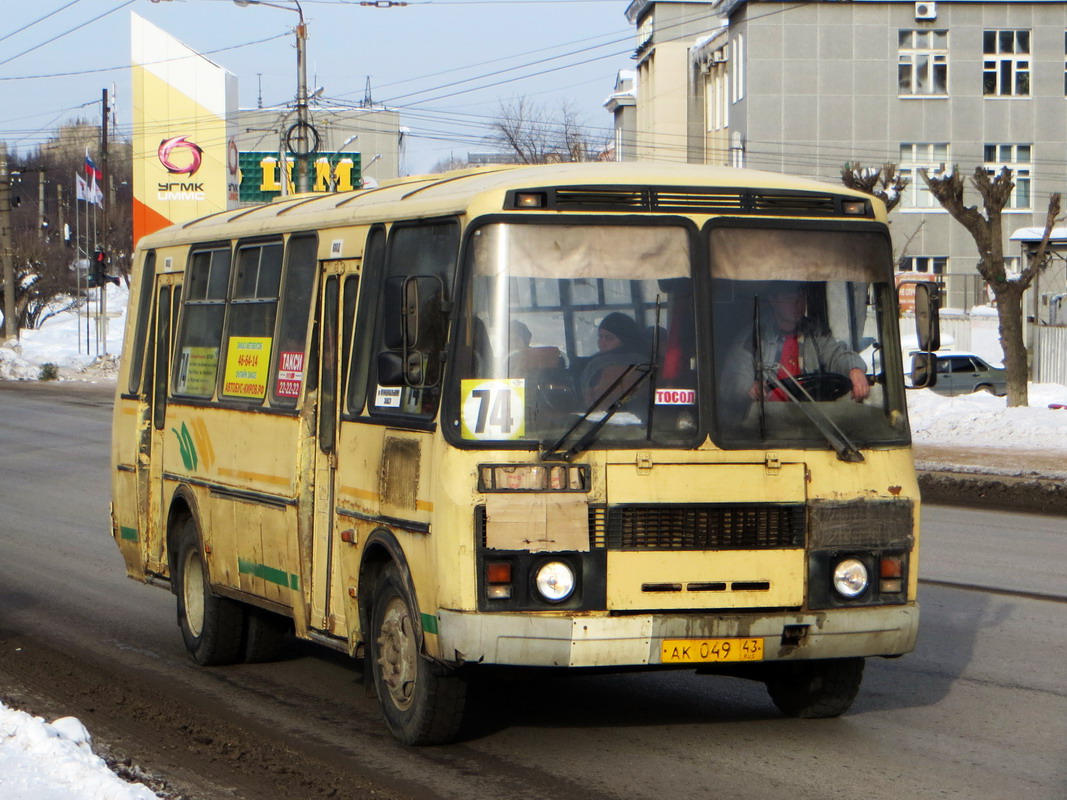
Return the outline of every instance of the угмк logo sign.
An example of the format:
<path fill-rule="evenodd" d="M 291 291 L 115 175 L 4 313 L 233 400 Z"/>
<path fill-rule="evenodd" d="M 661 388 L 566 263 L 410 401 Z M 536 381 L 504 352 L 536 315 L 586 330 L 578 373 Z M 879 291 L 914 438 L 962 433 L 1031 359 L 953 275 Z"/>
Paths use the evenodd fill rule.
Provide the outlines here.
<path fill-rule="evenodd" d="M 201 147 L 188 140 L 186 136 L 178 136 L 161 141 L 158 150 L 158 157 L 160 162 L 171 174 L 186 175 L 194 175 L 201 166 L 203 152 Z M 178 162 L 187 162 L 183 167 L 175 163 L 175 156 Z"/>

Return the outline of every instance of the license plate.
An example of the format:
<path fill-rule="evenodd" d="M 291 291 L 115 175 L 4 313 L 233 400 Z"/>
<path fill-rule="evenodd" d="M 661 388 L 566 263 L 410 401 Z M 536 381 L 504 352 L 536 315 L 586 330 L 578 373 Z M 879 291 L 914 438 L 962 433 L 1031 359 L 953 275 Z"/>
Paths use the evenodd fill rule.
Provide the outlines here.
<path fill-rule="evenodd" d="M 719 662 L 762 661 L 764 654 L 764 638 L 724 638 L 722 639 L 667 639 L 662 641 L 661 650 L 661 663 L 702 663 Z"/>

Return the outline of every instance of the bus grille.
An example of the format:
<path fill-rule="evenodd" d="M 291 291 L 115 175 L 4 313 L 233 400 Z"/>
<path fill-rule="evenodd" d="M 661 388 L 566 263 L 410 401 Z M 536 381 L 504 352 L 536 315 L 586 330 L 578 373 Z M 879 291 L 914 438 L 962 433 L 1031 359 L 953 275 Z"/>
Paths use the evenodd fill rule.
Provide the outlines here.
<path fill-rule="evenodd" d="M 806 514 L 804 504 L 777 504 L 737 503 L 737 504 L 589 506 L 589 547 L 594 550 L 688 550 L 795 549 L 805 546 Z M 475 533 L 480 547 L 486 547 L 486 511 L 484 505 L 475 508 Z"/>
<path fill-rule="evenodd" d="M 612 550 L 693 550 L 786 549 L 803 547 L 805 540 L 805 506 L 801 504 L 775 504 L 739 503 L 735 504 L 648 505 L 612 506 L 607 509 L 606 546 Z"/>
<path fill-rule="evenodd" d="M 799 191 L 719 188 L 657 187 L 594 187 L 559 187 L 550 194 L 548 206 L 557 210 L 616 212 L 691 213 L 738 214 L 760 216 L 783 216 L 828 217 L 845 215 L 840 204 L 843 199 L 855 202 L 855 198 L 826 194 Z M 873 213 L 869 204 L 863 217 L 872 217 Z"/>

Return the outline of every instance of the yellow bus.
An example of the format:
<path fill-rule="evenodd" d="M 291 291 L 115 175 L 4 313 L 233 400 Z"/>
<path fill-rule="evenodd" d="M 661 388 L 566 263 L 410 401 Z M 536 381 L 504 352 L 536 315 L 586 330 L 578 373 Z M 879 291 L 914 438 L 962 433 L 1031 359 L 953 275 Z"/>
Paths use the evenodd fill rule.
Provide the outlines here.
<path fill-rule="evenodd" d="M 205 665 L 271 659 L 289 632 L 362 659 L 389 730 L 406 744 L 444 743 L 458 735 L 469 683 L 492 664 L 552 668 L 680 668 L 763 680 L 779 710 L 800 717 L 836 716 L 848 710 L 860 686 L 866 656 L 899 657 L 915 643 L 919 496 L 911 457 L 890 240 L 881 202 L 840 187 L 747 170 L 644 164 L 589 164 L 501 168 L 418 177 L 351 193 L 294 197 L 197 219 L 147 236 L 138 245 L 114 416 L 112 526 L 130 577 L 174 592 L 183 639 L 194 660 Z"/>

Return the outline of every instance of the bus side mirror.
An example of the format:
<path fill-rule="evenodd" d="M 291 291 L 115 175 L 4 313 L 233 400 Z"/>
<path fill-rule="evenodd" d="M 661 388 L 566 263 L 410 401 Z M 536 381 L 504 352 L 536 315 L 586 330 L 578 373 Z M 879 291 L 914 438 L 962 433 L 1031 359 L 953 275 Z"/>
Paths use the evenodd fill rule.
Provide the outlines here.
<path fill-rule="evenodd" d="M 377 383 L 382 386 L 393 387 L 404 385 L 404 363 L 401 355 L 393 351 L 385 351 L 378 354 L 377 363 Z"/>
<path fill-rule="evenodd" d="M 444 283 L 437 275 L 397 276 L 387 278 L 383 291 L 383 344 L 387 349 L 378 355 L 378 371 L 379 383 L 384 386 L 404 386 L 419 388 L 435 385 L 439 379 L 440 355 L 444 348 L 445 320 L 448 309 L 444 301 Z"/>
<path fill-rule="evenodd" d="M 406 341 L 407 326 L 406 322 L 408 284 L 409 278 L 402 276 L 394 276 L 386 279 L 383 290 L 383 345 L 391 350 L 400 350 L 404 348 Z"/>
<path fill-rule="evenodd" d="M 916 282 L 914 286 L 915 320 L 918 349 L 926 352 L 937 351 L 940 347 L 939 299 L 937 286 L 928 282 Z"/>
<path fill-rule="evenodd" d="M 911 369 L 912 388 L 932 388 L 937 382 L 936 357 L 933 353 L 926 352 L 912 354 Z"/>

